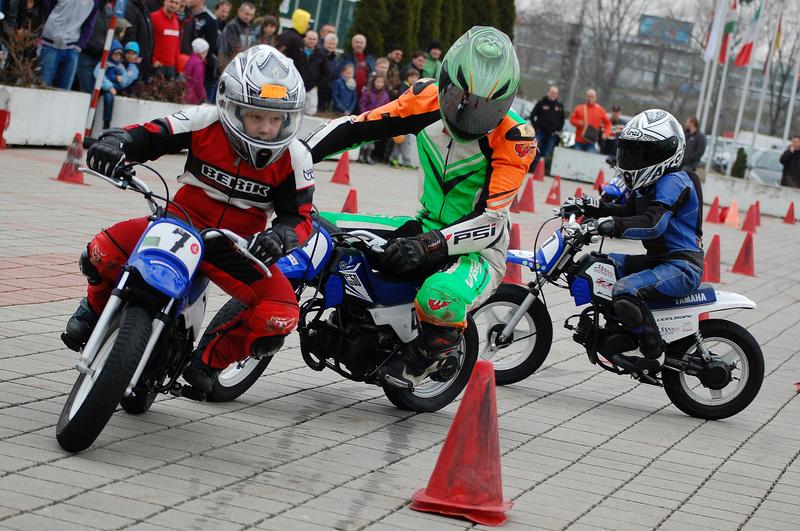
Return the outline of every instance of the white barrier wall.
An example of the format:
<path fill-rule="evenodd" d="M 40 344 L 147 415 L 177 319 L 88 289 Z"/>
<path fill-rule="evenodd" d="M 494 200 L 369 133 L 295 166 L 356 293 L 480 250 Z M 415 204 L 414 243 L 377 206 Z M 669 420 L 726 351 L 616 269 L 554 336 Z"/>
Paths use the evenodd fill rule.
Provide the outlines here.
<path fill-rule="evenodd" d="M 68 146 L 77 132 L 83 133 L 86 119 L 86 114 L 90 101 L 90 95 L 85 93 L 57 90 L 35 89 L 0 85 L 0 107 L 10 111 L 10 125 L 3 135 L 9 145 L 50 146 Z"/>
<path fill-rule="evenodd" d="M 606 181 L 610 181 L 612 170 L 605 161 L 608 155 L 584 152 L 568 148 L 557 146 L 554 151 L 550 170 L 550 174 L 554 176 L 559 176 L 566 179 L 589 183 L 594 183 L 600 170 L 604 171 Z"/>
<path fill-rule="evenodd" d="M 784 217 L 791 202 L 795 202 L 795 211 L 800 215 L 800 189 L 780 186 L 768 185 L 748 180 L 715 174 L 709 174 L 703 184 L 704 203 L 708 204 L 712 203 L 715 196 L 719 197 L 720 204 L 726 206 L 730 204 L 732 200 L 736 200 L 739 207 L 742 211 L 746 211 L 750 204 L 760 200 L 760 210 L 762 214 L 774 216 Z"/>

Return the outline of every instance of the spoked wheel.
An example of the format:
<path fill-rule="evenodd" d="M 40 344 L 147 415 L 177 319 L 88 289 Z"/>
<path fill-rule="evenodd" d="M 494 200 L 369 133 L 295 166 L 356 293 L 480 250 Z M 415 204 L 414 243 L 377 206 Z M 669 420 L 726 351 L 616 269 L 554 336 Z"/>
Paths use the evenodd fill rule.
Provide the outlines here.
<path fill-rule="evenodd" d="M 428 378 L 423 381 L 411 391 L 384 385 L 383 389 L 386 397 L 399 409 L 421 412 L 430 412 L 437 411 L 455 400 L 462 391 L 469 380 L 473 368 L 478 358 L 478 336 L 476 327 L 472 317 L 467 315 L 467 326 L 462 337 L 460 349 L 460 368 L 453 377 L 446 381 L 441 382 Z"/>
<path fill-rule="evenodd" d="M 762 383 L 764 372 L 763 354 L 757 342 L 747 330 L 737 324 L 723 320 L 708 320 L 700 322 L 700 333 L 705 347 L 711 355 L 711 362 L 704 362 L 694 337 L 687 338 L 671 345 L 670 350 L 682 353 L 684 361 L 693 360 L 705 368 L 694 376 L 667 368 L 662 369 L 662 380 L 666 393 L 675 406 L 690 416 L 712 420 L 727 418 L 745 409 L 757 395 Z"/>
<path fill-rule="evenodd" d="M 502 348 L 491 354 L 488 347 L 496 342 L 501 332 L 528 295 L 528 289 L 514 284 L 502 284 L 494 294 L 472 314 L 476 324 L 480 341 L 479 352 L 481 356 L 492 361 L 495 371 L 495 377 L 497 385 L 506 385 L 518 382 L 533 374 L 544 362 L 548 354 L 552 341 L 552 322 L 545 306 L 538 298 L 531 306 L 516 325 L 511 336 Z"/>
<path fill-rule="evenodd" d="M 269 356 L 259 359 L 249 357 L 244 360 L 233 363 L 219 373 L 217 380 L 212 390 L 207 396 L 207 400 L 213 402 L 224 402 L 233 401 L 247 391 L 258 379 L 266 369 L 273 357 Z M 248 306 L 235 299 L 230 299 L 220 309 L 206 328 L 207 332 L 215 330 L 223 324 L 233 319 Z M 198 344 L 198 351 L 203 350 L 208 343 L 214 338 L 213 334 L 206 333 Z"/>
<path fill-rule="evenodd" d="M 90 372 L 80 374 L 62 410 L 56 429 L 56 437 L 61 447 L 70 452 L 79 452 L 89 447 L 101 432 L 119 404 L 142 356 L 151 332 L 151 318 L 147 311 L 141 308 L 129 305 L 122 310 L 121 317 L 110 325 L 107 334 L 90 366 Z"/>

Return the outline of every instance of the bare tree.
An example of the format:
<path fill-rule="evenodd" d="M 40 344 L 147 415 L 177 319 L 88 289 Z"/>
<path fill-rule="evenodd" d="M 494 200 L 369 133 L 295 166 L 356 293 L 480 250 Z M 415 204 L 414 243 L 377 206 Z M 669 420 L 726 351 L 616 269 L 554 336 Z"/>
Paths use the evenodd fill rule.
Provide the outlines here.
<path fill-rule="evenodd" d="M 787 35 L 787 28 L 796 28 L 797 24 L 786 24 L 792 18 L 786 17 L 783 24 L 783 41 L 770 65 L 768 113 L 769 134 L 778 136 L 782 134 L 788 109 L 789 97 L 784 95 L 789 92 L 795 72 L 797 55 L 800 51 L 800 34 Z"/>

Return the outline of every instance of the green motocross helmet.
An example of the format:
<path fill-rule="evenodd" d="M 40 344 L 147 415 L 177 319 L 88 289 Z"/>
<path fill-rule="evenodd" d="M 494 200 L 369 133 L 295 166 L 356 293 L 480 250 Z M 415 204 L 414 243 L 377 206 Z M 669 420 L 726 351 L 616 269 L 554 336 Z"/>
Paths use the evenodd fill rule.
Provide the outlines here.
<path fill-rule="evenodd" d="M 474 26 L 455 42 L 444 57 L 438 82 L 440 115 L 449 133 L 457 142 L 469 142 L 485 136 L 500 123 L 510 108 L 519 85 L 520 73 L 518 60 L 509 37 L 494 27 Z"/>

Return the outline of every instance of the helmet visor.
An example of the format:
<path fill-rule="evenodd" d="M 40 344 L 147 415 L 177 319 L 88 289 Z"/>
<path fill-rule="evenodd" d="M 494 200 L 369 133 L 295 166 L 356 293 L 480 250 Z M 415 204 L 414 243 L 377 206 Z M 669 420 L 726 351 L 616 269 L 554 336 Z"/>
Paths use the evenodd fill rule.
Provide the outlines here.
<path fill-rule="evenodd" d="M 226 98 L 219 106 L 220 111 L 230 126 L 249 142 L 253 145 L 264 147 L 274 147 L 288 143 L 299 131 L 302 115 L 302 110 L 289 110 L 270 108 L 263 106 L 246 105 Z"/>
<path fill-rule="evenodd" d="M 451 84 L 440 89 L 439 96 L 440 110 L 451 133 L 458 139 L 466 141 L 473 140 L 483 137 L 498 126 L 510 107 L 512 98 L 492 99 L 482 97 L 467 93 L 456 85 Z"/>
<path fill-rule="evenodd" d="M 657 141 L 647 141 L 626 139 L 622 138 L 618 139 L 617 148 L 617 167 L 622 170 L 632 171 L 642 169 L 659 164 L 674 155 L 678 146 L 678 141 L 674 136 L 668 139 Z"/>

